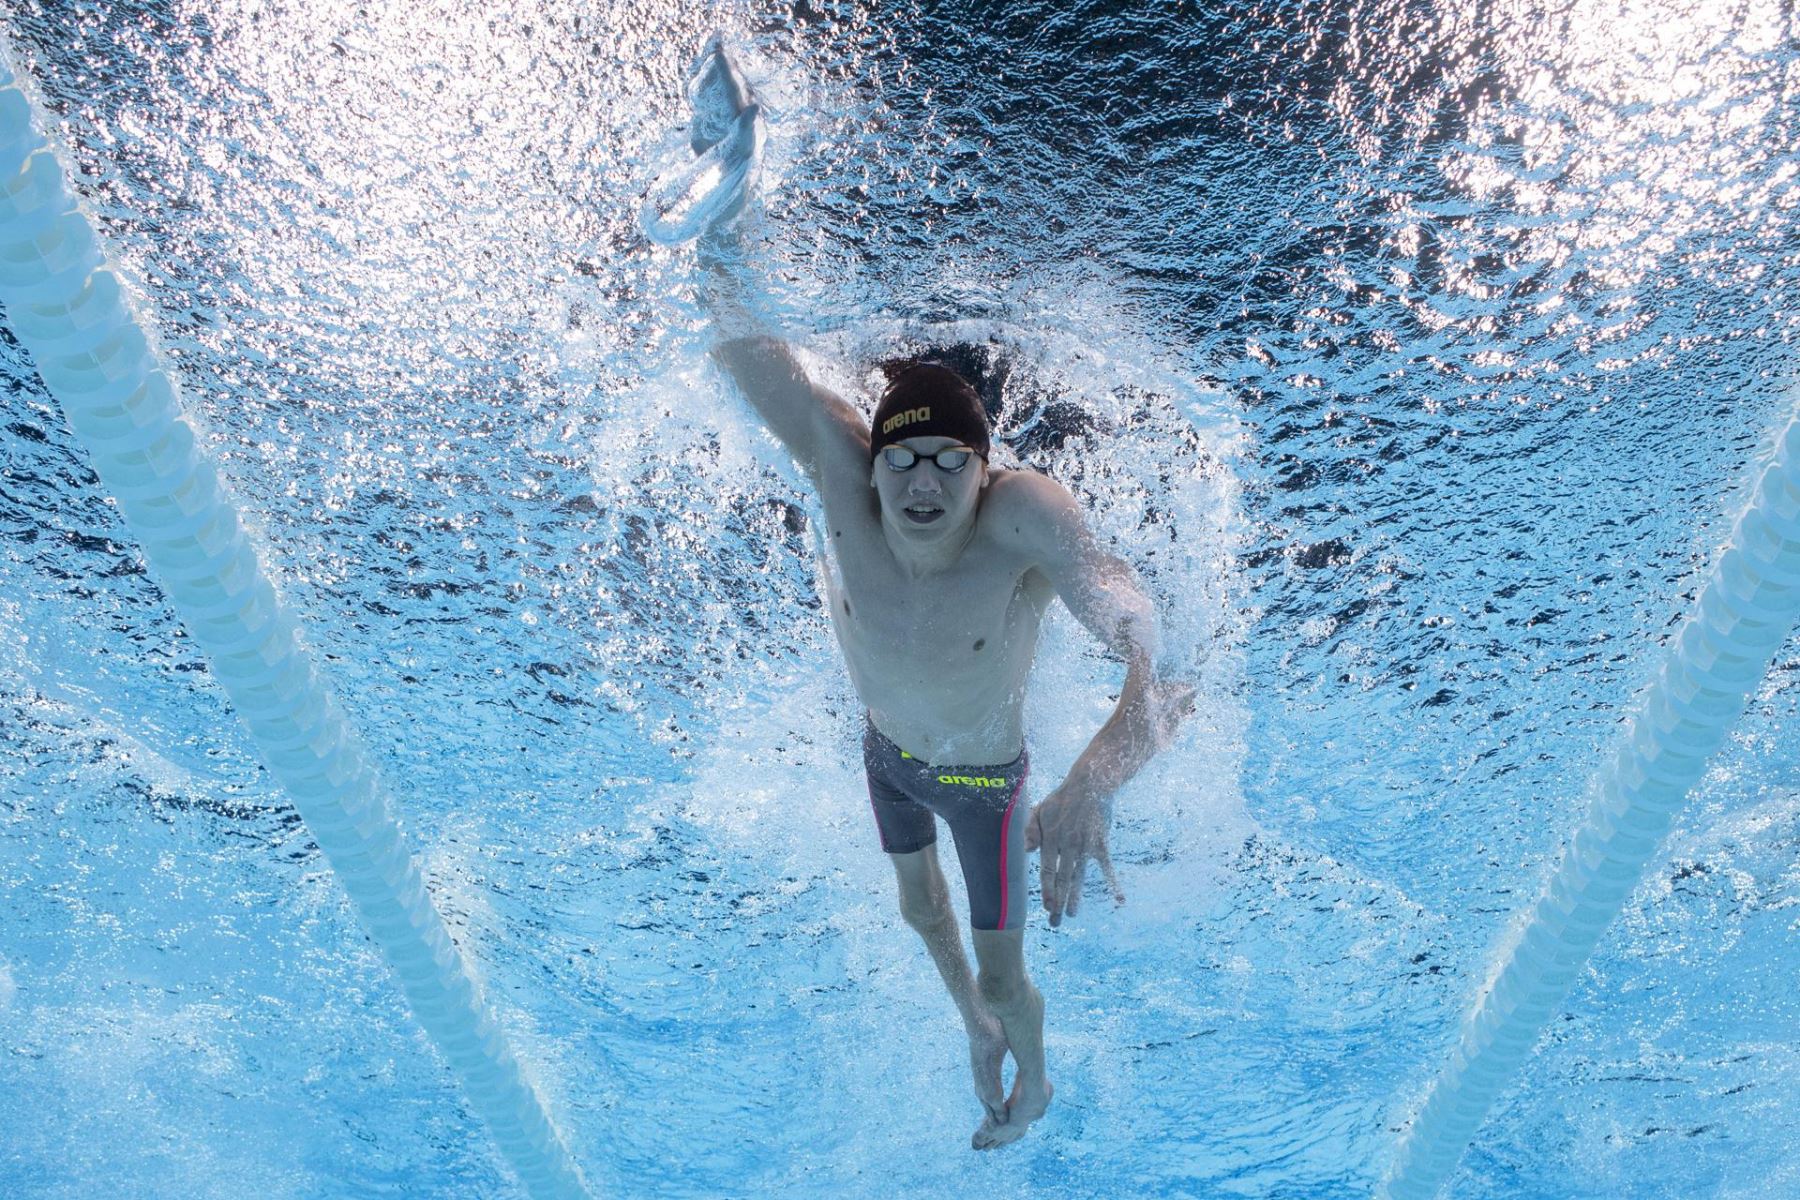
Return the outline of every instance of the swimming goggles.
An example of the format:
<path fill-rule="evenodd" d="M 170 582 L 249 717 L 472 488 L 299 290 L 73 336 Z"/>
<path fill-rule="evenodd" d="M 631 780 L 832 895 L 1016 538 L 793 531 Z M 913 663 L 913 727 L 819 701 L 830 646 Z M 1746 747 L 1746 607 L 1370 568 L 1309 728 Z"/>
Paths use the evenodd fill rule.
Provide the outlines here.
<path fill-rule="evenodd" d="M 891 444 L 882 448 L 882 456 L 889 469 L 898 472 L 910 470 L 922 459 L 931 461 L 939 470 L 953 474 L 962 471 L 978 452 L 967 446 L 956 446 L 942 449 L 932 454 L 921 454 L 901 444 Z"/>

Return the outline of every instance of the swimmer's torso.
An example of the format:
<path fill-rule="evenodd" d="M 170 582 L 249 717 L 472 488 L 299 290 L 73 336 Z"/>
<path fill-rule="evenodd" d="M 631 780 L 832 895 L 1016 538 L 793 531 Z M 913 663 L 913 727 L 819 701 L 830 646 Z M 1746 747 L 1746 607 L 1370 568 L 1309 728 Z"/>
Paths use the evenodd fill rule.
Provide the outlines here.
<path fill-rule="evenodd" d="M 852 680 L 877 729 L 912 755 L 930 763 L 989 765 L 1011 762 L 1023 749 L 1022 706 L 1042 615 L 1054 593 L 1049 580 L 987 519 L 988 504 L 977 511 L 974 535 L 958 559 L 946 570 L 914 579 L 903 570 L 885 541 L 878 504 L 869 491 L 867 502 L 828 504 L 829 540 L 839 575 L 826 571 L 832 619 Z M 1009 473 L 997 470 L 990 491 Z"/>

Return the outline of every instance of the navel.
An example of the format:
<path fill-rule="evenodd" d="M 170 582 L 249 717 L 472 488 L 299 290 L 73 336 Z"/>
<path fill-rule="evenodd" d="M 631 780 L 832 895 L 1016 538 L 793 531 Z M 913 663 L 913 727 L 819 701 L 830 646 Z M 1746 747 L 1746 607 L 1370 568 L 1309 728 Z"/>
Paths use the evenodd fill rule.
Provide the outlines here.
<path fill-rule="evenodd" d="M 985 647 L 985 639 L 978 639 L 974 642 L 973 649 L 976 653 L 980 651 Z"/>
<path fill-rule="evenodd" d="M 841 601 L 844 613 L 849 616 L 851 612 L 847 599 Z"/>

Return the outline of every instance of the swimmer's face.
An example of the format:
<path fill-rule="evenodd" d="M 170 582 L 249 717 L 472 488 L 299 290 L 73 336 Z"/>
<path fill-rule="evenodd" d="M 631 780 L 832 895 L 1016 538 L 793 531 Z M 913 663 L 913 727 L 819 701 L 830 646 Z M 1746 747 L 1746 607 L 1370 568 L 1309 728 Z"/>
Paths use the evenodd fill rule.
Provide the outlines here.
<path fill-rule="evenodd" d="M 908 537 L 928 542 L 965 529 L 973 517 L 989 478 L 987 464 L 977 455 L 971 454 L 966 465 L 958 472 L 945 471 L 930 459 L 922 457 L 906 470 L 895 470 L 879 452 L 872 466 L 871 482 L 879 497 L 885 523 Z M 898 443 L 923 456 L 965 445 L 954 438 L 938 436 L 905 439 Z"/>

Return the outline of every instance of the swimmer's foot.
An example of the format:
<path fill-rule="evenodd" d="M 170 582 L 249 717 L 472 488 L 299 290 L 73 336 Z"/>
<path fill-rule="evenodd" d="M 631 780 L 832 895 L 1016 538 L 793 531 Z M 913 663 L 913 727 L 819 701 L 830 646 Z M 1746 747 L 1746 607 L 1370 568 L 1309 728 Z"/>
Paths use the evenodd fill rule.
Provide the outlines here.
<path fill-rule="evenodd" d="M 1006 1120 L 998 1122 L 990 1115 L 975 1132 L 971 1140 L 972 1148 L 979 1150 L 989 1149 L 1015 1141 L 1024 1136 L 1031 1124 L 1044 1115 L 1054 1094 L 1054 1088 L 1046 1078 L 1039 1085 L 1027 1087 L 1022 1080 L 1016 1082 L 1007 1104 Z"/>
<path fill-rule="evenodd" d="M 998 1020 L 990 1014 L 983 1014 L 982 1019 L 969 1027 L 970 1060 L 976 1093 L 987 1112 L 989 1121 L 1005 1122 L 1007 1112 L 1001 1072 L 1008 1047 L 1003 1028 Z"/>

